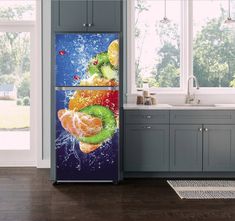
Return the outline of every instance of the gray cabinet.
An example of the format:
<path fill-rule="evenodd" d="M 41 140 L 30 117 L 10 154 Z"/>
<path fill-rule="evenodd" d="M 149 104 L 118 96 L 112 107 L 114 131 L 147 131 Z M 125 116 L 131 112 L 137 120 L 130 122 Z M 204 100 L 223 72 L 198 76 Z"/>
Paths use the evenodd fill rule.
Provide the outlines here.
<path fill-rule="evenodd" d="M 88 25 L 91 24 L 91 25 L 92 26 L 88 27 L 88 31 L 108 31 L 113 32 L 117 31 L 118 32 L 120 31 L 121 19 L 121 0 L 111 0 L 113 1 L 107 0 L 88 0 Z"/>
<path fill-rule="evenodd" d="M 113 31 L 119 32 L 121 24 L 121 0 L 111 0 L 113 1 L 107 0 L 53 0 L 52 3 L 52 26 L 54 31 L 68 31 L 87 32 L 85 31 L 92 32 L 115 32 Z"/>
<path fill-rule="evenodd" d="M 235 126 L 233 125 L 204 125 L 203 140 L 203 171 L 234 171 L 235 169 Z"/>
<path fill-rule="evenodd" d="M 202 171 L 202 125 L 171 125 L 170 128 L 170 170 L 173 171 Z"/>
<path fill-rule="evenodd" d="M 124 158 L 124 170 L 127 172 L 142 172 L 165 171 L 169 171 L 169 125 L 146 125 L 126 125 L 125 132 Z"/>
<path fill-rule="evenodd" d="M 86 0 L 54 0 L 56 1 L 52 1 L 52 28 L 56 31 L 86 31 L 87 28 L 85 24 L 87 24 L 87 4 Z"/>
<path fill-rule="evenodd" d="M 163 110 L 127 110 L 124 114 L 125 125 L 123 159 L 124 157 L 124 172 L 164 172 L 168 171 L 173 172 L 198 172 L 202 174 L 208 172 L 235 172 L 235 111 L 231 110 L 175 110 L 171 111 Z"/>

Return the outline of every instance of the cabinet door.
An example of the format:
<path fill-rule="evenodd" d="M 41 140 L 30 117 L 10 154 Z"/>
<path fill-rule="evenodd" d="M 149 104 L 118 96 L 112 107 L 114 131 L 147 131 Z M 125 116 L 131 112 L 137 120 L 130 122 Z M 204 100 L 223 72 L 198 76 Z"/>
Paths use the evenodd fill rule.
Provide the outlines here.
<path fill-rule="evenodd" d="M 87 0 L 54 0 L 56 1 L 52 1 L 52 14 L 53 12 L 52 21 L 52 26 L 55 31 L 85 31 L 88 29 L 84 26 L 87 24 Z"/>
<path fill-rule="evenodd" d="M 203 162 L 203 170 L 206 171 L 234 171 L 235 169 L 235 126 L 233 125 L 204 125 L 204 133 Z"/>
<path fill-rule="evenodd" d="M 124 158 L 124 170 L 127 172 L 138 172 L 169 171 L 169 125 L 127 125 L 125 129 L 125 135 Z"/>
<path fill-rule="evenodd" d="M 121 0 L 111 0 L 113 1 L 107 0 L 88 0 L 88 31 L 101 31 L 105 32 L 114 31 L 118 32 L 120 31 L 121 17 Z"/>
<path fill-rule="evenodd" d="M 171 125 L 170 134 L 170 170 L 173 171 L 202 171 L 202 125 Z"/>

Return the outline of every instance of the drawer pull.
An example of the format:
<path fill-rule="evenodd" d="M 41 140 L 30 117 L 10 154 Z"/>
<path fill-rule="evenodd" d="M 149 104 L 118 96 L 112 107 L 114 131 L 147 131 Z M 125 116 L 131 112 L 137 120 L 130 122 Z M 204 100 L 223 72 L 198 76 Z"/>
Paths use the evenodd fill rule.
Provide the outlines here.
<path fill-rule="evenodd" d="M 204 131 L 207 132 L 208 132 L 208 128 L 204 128 Z"/>
<path fill-rule="evenodd" d="M 148 129 L 149 129 L 153 128 L 150 126 L 145 127 Z"/>
<path fill-rule="evenodd" d="M 199 128 L 199 132 L 202 132 L 202 128 Z"/>
<path fill-rule="evenodd" d="M 153 117 L 149 115 L 145 117 L 148 119 L 151 119 Z"/>

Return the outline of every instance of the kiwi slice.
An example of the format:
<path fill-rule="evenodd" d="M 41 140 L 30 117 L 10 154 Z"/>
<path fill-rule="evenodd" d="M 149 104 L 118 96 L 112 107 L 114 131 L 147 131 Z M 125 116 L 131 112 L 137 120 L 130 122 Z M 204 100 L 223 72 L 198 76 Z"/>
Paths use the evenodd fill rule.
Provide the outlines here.
<path fill-rule="evenodd" d="M 85 143 L 94 144 L 98 144 L 103 142 L 108 139 L 112 137 L 115 132 L 116 128 L 117 127 L 115 118 L 113 113 L 110 109 L 103 106 L 97 105 L 92 105 L 94 106 L 89 106 L 82 109 L 79 111 L 85 113 L 92 116 L 97 117 L 101 119 L 103 124 L 103 129 L 97 134 L 93 136 L 87 137 L 78 137 L 78 140 Z"/>
<path fill-rule="evenodd" d="M 102 74 L 100 70 L 100 67 L 105 64 L 108 64 L 109 62 L 108 54 L 107 52 L 103 52 L 98 54 L 92 59 L 91 59 L 90 63 L 89 63 L 87 71 L 88 71 L 88 72 L 91 76 L 95 74 L 97 74 L 101 76 L 102 76 Z"/>
<path fill-rule="evenodd" d="M 101 71 L 104 77 L 110 80 L 114 79 L 117 80 L 118 78 L 118 72 L 116 70 L 112 69 L 113 68 L 109 65 L 104 65 L 101 67 Z"/>

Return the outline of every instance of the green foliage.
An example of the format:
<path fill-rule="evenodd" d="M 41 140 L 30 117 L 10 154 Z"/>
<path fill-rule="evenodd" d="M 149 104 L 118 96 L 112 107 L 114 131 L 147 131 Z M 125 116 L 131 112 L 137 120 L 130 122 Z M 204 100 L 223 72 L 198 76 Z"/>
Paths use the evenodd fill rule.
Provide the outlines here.
<path fill-rule="evenodd" d="M 19 92 L 21 97 L 29 96 L 29 78 L 25 77 L 25 75 L 30 75 L 25 73 L 30 71 L 30 42 L 29 33 L 25 32 L 1 32 L 0 35 L 0 84 L 5 83 L 9 84 L 10 83 L 14 83 L 17 85 L 20 81 L 20 87 Z M 4 7 L 0 8 L 0 18 L 8 20 L 20 20 L 27 11 L 28 14 L 31 9 L 32 11 L 32 5 L 18 6 L 12 7 Z M 21 80 L 22 75 L 23 79 Z"/>
<path fill-rule="evenodd" d="M 10 7 L 4 8 L 0 8 L 0 18 L 8 20 L 18 20 L 22 19 L 22 18 L 26 11 L 29 12 L 27 11 L 32 11 L 33 9 L 31 5 L 24 5 L 26 6 L 20 5 L 22 6 Z"/>
<path fill-rule="evenodd" d="M 18 106 L 22 106 L 23 104 L 22 99 L 17 99 L 17 104 Z"/>
<path fill-rule="evenodd" d="M 225 11 L 221 7 L 221 15 L 219 18 L 207 20 L 207 22 L 198 33 L 193 44 L 193 65 L 194 75 L 198 78 L 200 86 L 205 87 L 235 87 L 235 31 L 231 31 L 221 30 L 221 28 L 227 15 Z M 156 64 L 152 71 L 151 76 L 149 79 L 149 85 L 152 87 L 180 87 L 180 42 L 179 29 L 178 25 L 172 22 L 166 24 L 156 23 L 156 32 L 162 45 L 160 49 L 157 49 L 156 56 Z M 137 87 L 141 87 L 143 79 L 140 73 L 143 71 L 139 65 L 141 57 L 141 47 L 139 47 L 140 55 L 138 59 L 136 59 L 136 81 Z M 137 8 L 139 17 L 143 10 L 148 10 L 148 6 L 144 5 L 141 8 L 142 1 L 138 1 Z M 144 35 L 145 29 L 141 30 L 137 28 L 136 31 L 136 37 L 139 38 Z M 144 37 L 140 40 L 144 42 Z"/>
<path fill-rule="evenodd" d="M 30 97 L 30 75 L 29 73 L 25 73 L 21 79 L 20 83 L 19 81 L 18 89 L 17 93 L 19 98 Z"/>
<path fill-rule="evenodd" d="M 234 33 L 226 31 L 225 30 L 221 31 L 221 28 L 223 24 L 225 15 L 223 10 L 221 10 L 221 16 L 217 19 L 213 19 L 208 21 L 201 31 L 196 37 L 196 39 L 194 42 L 194 61 L 193 66 L 194 70 L 194 74 L 198 79 L 202 87 L 231 87 L 232 85 L 233 77 L 235 73 L 235 66 L 234 62 L 235 56 L 235 48 L 234 41 L 235 43 Z"/>
<path fill-rule="evenodd" d="M 25 106 L 29 106 L 30 104 L 30 98 L 28 97 L 24 97 L 23 100 L 23 105 Z"/>
<path fill-rule="evenodd" d="M 17 79 L 17 77 L 13 74 L 5 75 L 7 74 L 3 75 L 0 75 L 0 85 L 3 84 L 15 84 Z"/>
<path fill-rule="evenodd" d="M 163 45 L 157 53 L 158 62 L 152 72 L 152 76 L 156 79 L 156 85 L 159 85 L 159 87 L 179 87 L 180 85 L 180 37 L 178 33 L 179 28 L 177 24 L 171 23 L 167 24 L 161 24 L 158 26 L 156 26 L 156 30 L 158 33 L 160 40 L 161 44 Z"/>

